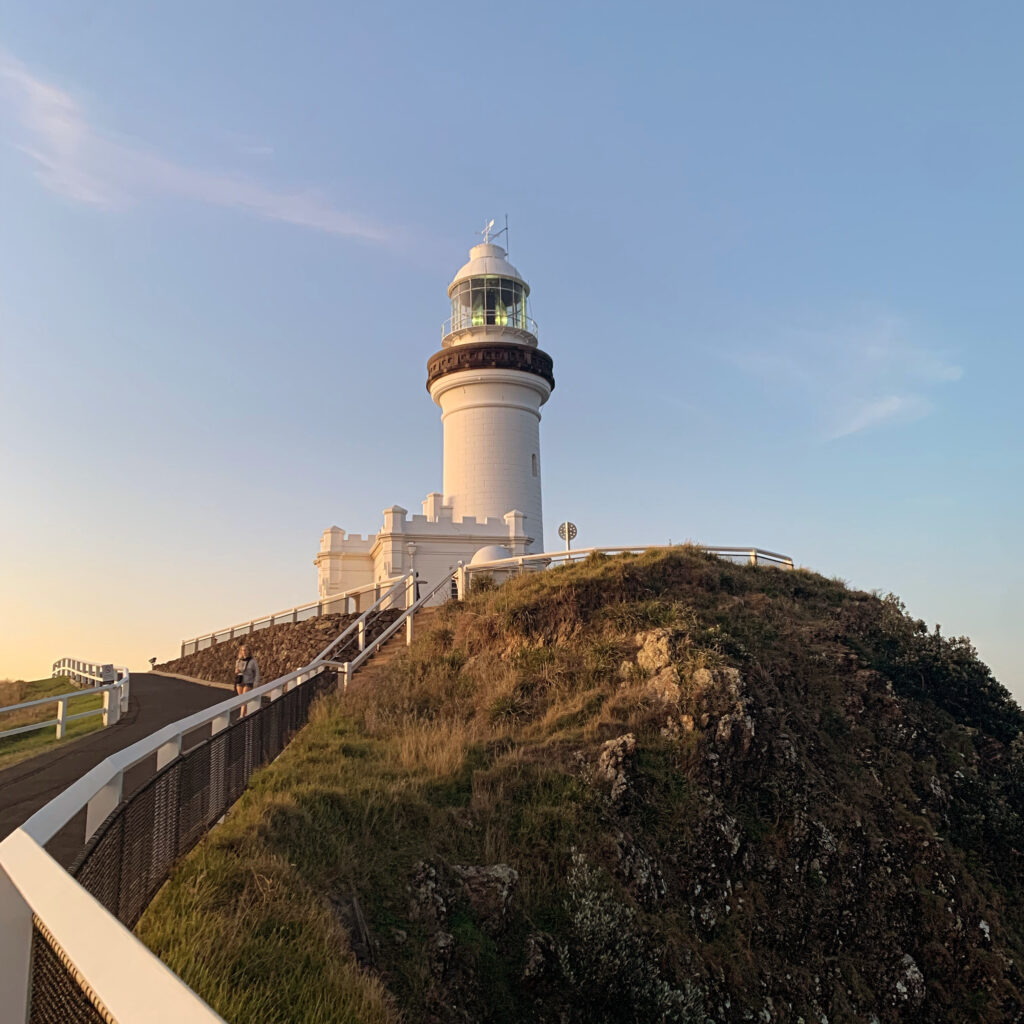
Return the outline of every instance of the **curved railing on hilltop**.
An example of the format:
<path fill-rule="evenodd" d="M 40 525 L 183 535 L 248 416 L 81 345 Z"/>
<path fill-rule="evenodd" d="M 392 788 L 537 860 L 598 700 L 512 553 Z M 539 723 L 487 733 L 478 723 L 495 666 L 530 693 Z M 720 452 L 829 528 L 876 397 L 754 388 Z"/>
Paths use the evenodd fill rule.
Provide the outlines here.
<path fill-rule="evenodd" d="M 11 1019 L 53 1024 L 213 1024 L 223 1019 L 129 932 L 176 862 L 201 839 L 243 792 L 253 772 L 274 758 L 306 720 L 313 701 L 337 669 L 344 686 L 365 659 L 404 628 L 406 644 L 412 642 L 414 616 L 422 607 L 455 596 L 463 597 L 474 573 L 512 574 L 543 569 L 600 554 L 642 553 L 653 547 L 638 546 L 541 553 L 459 567 L 417 599 L 415 574 L 408 573 L 305 667 L 172 724 L 106 759 L 31 817 L 0 844 L 0 1002 Z M 45 851 L 45 844 L 84 812 L 84 849 L 68 873 Z M 710 553 L 755 564 L 793 568 L 792 558 L 754 548 L 703 548 Z M 149 759 L 155 760 L 155 772 L 141 788 L 123 800 L 125 771 Z M 385 607 L 404 593 L 405 608 L 393 617 Z M 184 750 L 185 737 L 209 729 L 196 745 Z"/>
<path fill-rule="evenodd" d="M 63 658 L 53 663 L 52 672 L 54 678 L 64 676 L 77 683 L 92 683 L 96 685 L 0 708 L 0 722 L 3 715 L 49 704 L 56 704 L 55 717 L 0 731 L 0 739 L 54 727 L 56 740 L 64 738 L 68 725 L 74 721 L 102 714 L 103 727 L 116 724 L 128 709 L 130 686 L 130 674 L 127 668 L 106 664 L 86 662 L 78 659 Z M 69 715 L 69 702 L 93 695 L 102 696 L 102 706 Z"/>

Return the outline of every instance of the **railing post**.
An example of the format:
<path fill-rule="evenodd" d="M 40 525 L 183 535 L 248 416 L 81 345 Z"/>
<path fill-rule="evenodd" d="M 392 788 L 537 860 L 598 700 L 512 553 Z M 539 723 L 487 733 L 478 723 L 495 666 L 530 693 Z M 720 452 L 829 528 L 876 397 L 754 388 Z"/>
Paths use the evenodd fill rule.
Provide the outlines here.
<path fill-rule="evenodd" d="M 407 646 L 411 645 L 413 640 L 414 630 L 413 621 L 415 617 L 413 613 L 407 611 L 407 616 L 405 626 L 405 630 L 406 636 L 405 641 Z"/>
<path fill-rule="evenodd" d="M 85 839 L 87 842 L 113 810 L 118 806 L 122 799 L 123 773 L 119 771 L 110 781 L 91 798 L 87 806 L 86 817 L 86 830 Z"/>
<path fill-rule="evenodd" d="M 30 984 L 31 979 L 32 911 L 4 870 L 0 867 L 0 1003 L 4 1008 L 9 1020 L 19 1022 L 28 1020 Z"/>
<path fill-rule="evenodd" d="M 343 693 L 346 692 L 352 675 L 350 662 L 347 661 L 342 664 L 341 672 L 342 678 L 342 685 Z"/>
<path fill-rule="evenodd" d="M 415 573 L 411 573 L 406 581 L 405 594 L 405 608 L 408 609 L 412 607 L 416 599 L 415 593 L 416 587 Z"/>
<path fill-rule="evenodd" d="M 57 700 L 58 706 L 56 728 L 56 739 L 63 739 L 66 728 L 66 722 L 68 698 L 64 697 Z"/>
<path fill-rule="evenodd" d="M 457 566 L 456 573 L 457 595 L 459 600 L 465 600 L 467 595 L 467 575 L 464 563 L 460 560 Z"/>
<path fill-rule="evenodd" d="M 757 559 L 757 553 L 756 549 L 752 549 L 750 552 L 749 564 L 755 566 L 758 564 Z"/>
<path fill-rule="evenodd" d="M 365 648 L 366 619 L 361 619 L 357 625 L 357 638 L 358 648 L 361 653 Z"/>
<path fill-rule="evenodd" d="M 181 754 L 181 750 L 182 736 L 179 734 L 160 746 L 157 750 L 157 763 L 156 767 L 158 771 L 168 764 Z"/>
<path fill-rule="evenodd" d="M 121 707 L 119 695 L 115 695 L 114 686 L 104 690 L 103 697 L 103 709 L 102 716 L 104 728 L 115 724 L 119 721 Z"/>

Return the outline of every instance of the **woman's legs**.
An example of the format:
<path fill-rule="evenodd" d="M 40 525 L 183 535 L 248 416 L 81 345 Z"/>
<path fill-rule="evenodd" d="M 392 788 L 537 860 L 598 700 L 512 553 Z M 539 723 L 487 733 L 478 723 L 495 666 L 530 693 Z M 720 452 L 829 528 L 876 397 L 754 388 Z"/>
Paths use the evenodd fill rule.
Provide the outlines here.
<path fill-rule="evenodd" d="M 237 695 L 243 695 L 250 691 L 252 687 L 236 683 L 235 688 Z M 245 717 L 248 709 L 244 703 L 240 708 L 240 712 L 239 717 Z"/>

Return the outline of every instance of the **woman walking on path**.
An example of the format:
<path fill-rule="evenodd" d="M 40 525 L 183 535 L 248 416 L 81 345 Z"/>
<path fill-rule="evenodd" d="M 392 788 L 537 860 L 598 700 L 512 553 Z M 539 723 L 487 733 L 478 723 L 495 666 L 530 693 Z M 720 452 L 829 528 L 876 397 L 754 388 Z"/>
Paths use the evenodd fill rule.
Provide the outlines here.
<path fill-rule="evenodd" d="M 256 659 L 251 656 L 249 647 L 243 644 L 239 649 L 235 667 L 235 686 L 236 694 L 241 695 L 247 692 L 259 683 L 259 668 Z M 246 710 L 244 704 L 240 712 L 241 716 L 245 716 Z"/>

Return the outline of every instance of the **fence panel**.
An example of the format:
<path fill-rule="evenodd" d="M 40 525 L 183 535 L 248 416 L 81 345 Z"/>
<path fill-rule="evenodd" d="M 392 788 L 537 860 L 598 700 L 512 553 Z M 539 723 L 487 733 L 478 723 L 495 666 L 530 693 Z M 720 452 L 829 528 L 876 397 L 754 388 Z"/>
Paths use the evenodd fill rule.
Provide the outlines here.
<path fill-rule="evenodd" d="M 54 939 L 38 919 L 34 919 L 32 943 L 32 1000 L 28 1024 L 110 1024 L 112 1019 L 74 970 L 68 959 Z"/>

